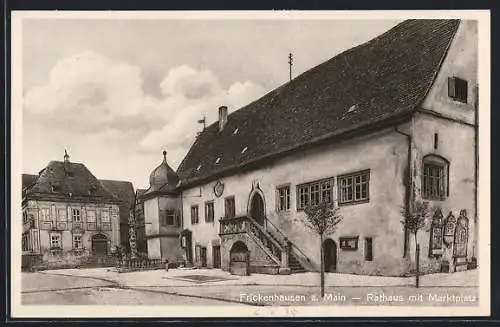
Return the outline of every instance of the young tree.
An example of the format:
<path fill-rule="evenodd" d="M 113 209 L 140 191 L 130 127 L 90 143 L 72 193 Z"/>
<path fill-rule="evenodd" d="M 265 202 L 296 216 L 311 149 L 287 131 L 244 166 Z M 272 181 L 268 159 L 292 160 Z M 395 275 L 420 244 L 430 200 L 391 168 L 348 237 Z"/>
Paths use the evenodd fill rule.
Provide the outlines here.
<path fill-rule="evenodd" d="M 414 235 L 415 243 L 415 249 L 416 279 L 416 288 L 419 284 L 419 255 L 418 232 L 425 227 L 430 214 L 430 210 L 429 203 L 416 200 L 410 208 L 403 207 L 401 210 L 401 214 L 402 214 L 404 218 L 401 222 L 405 230 Z"/>
<path fill-rule="evenodd" d="M 333 202 L 321 202 L 320 204 L 307 206 L 304 210 L 306 214 L 305 225 L 320 236 L 320 258 L 321 266 L 320 270 L 321 278 L 321 297 L 324 298 L 324 259 L 323 238 L 325 234 L 329 234 L 335 231 L 337 225 L 342 221 L 342 217 L 339 213 L 339 208 L 335 206 Z"/>

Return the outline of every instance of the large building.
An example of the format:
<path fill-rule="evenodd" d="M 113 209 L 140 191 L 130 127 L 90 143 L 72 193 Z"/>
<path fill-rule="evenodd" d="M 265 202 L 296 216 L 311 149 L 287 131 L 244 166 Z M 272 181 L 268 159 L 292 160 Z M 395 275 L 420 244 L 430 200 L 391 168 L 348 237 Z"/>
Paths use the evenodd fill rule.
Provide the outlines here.
<path fill-rule="evenodd" d="M 200 133 L 176 172 L 169 167 L 165 158 L 150 176 L 150 189 L 143 194 L 149 257 L 181 261 L 203 267 L 220 267 L 226 270 L 249 257 L 251 271 L 278 273 L 320 269 L 319 236 L 304 225 L 304 207 L 324 201 L 337 204 L 343 219 L 333 234 L 326 235 L 323 245 L 326 270 L 358 274 L 403 275 L 413 270 L 415 240 L 401 222 L 403 208 L 412 211 L 418 201 L 429 202 L 432 211 L 428 224 L 418 233 L 423 271 L 460 270 L 476 255 L 477 233 L 477 23 L 473 21 L 445 20 L 408 20 L 370 41 L 348 50 L 309 70 L 250 104 L 229 114 L 226 107 L 219 108 L 219 120 Z"/>
<path fill-rule="evenodd" d="M 37 175 L 23 175 L 23 198 L 22 202 L 23 222 L 22 250 L 25 257 L 39 255 L 45 264 L 52 266 L 76 265 L 86 263 L 96 258 L 104 259 L 110 254 L 113 246 L 121 246 L 126 248 L 129 241 L 128 234 L 128 219 L 130 211 L 134 204 L 134 191 L 131 183 L 122 181 L 98 180 L 83 164 L 71 162 L 69 157 L 66 153 L 63 161 L 52 161 Z"/>

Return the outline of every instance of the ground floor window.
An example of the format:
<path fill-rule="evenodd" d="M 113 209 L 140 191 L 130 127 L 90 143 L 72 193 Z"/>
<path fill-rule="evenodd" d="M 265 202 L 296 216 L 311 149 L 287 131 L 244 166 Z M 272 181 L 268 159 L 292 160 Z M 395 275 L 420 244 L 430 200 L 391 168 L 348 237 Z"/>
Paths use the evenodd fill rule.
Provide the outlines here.
<path fill-rule="evenodd" d="M 61 235 L 57 233 L 52 233 L 50 236 L 50 241 L 51 249 L 61 249 L 62 247 Z"/>
<path fill-rule="evenodd" d="M 82 235 L 76 234 L 77 235 L 73 235 L 73 248 L 76 249 L 82 249 Z"/>

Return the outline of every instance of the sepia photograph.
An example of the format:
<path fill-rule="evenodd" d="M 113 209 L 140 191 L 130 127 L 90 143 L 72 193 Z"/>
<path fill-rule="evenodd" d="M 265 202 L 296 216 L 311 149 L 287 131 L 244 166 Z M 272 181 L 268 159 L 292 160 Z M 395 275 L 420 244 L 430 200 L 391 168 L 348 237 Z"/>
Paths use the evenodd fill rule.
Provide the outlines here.
<path fill-rule="evenodd" d="M 259 11 L 255 12 L 31 12 L 12 12 L 12 246 L 11 250 L 12 308 L 20 317 L 335 316 L 489 315 L 489 200 L 489 59 L 489 15 L 488 11 L 346 12 Z"/>

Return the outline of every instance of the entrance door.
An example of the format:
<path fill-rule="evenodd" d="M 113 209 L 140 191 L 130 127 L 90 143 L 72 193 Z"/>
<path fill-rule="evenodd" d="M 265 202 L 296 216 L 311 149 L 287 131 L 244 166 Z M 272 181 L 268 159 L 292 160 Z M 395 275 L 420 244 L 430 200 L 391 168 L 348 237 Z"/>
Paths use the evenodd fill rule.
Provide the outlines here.
<path fill-rule="evenodd" d="M 95 256 L 106 256 L 107 254 L 107 237 L 101 234 L 97 234 L 92 236 L 92 254 Z"/>
<path fill-rule="evenodd" d="M 260 194 L 256 193 L 252 197 L 250 213 L 251 217 L 261 225 L 265 224 L 264 223 L 265 216 L 264 207 L 264 202 Z"/>
<path fill-rule="evenodd" d="M 221 266 L 221 257 L 220 246 L 213 246 L 213 267 L 216 268 L 220 268 Z"/>
<path fill-rule="evenodd" d="M 201 266 L 204 268 L 208 267 L 207 266 L 207 249 L 206 247 L 202 247 L 201 250 Z"/>
<path fill-rule="evenodd" d="M 193 262 L 192 239 L 192 233 L 188 230 L 183 230 L 181 233 L 181 245 L 184 249 L 185 253 L 185 258 L 186 262 L 184 263 L 188 266 L 191 266 Z"/>
<path fill-rule="evenodd" d="M 334 272 L 336 271 L 337 259 L 337 246 L 335 242 L 331 239 L 328 239 L 324 241 L 323 246 L 324 262 L 325 268 L 325 272 Z"/>

